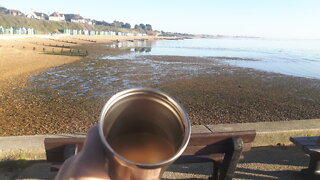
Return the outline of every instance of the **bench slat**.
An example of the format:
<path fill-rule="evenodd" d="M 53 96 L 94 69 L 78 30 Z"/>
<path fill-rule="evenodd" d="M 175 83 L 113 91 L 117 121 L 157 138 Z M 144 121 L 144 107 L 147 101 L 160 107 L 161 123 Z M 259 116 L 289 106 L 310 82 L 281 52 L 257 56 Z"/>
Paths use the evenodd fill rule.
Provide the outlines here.
<path fill-rule="evenodd" d="M 320 146 L 304 146 L 303 149 L 304 150 L 307 152 L 312 153 L 320 153 Z"/>
<path fill-rule="evenodd" d="M 185 150 L 182 155 L 184 156 L 187 155 L 198 155 L 196 154 L 206 155 L 218 153 L 223 153 L 227 151 L 227 147 L 223 145 L 219 145 L 213 144 L 215 145 L 208 146 L 210 147 L 204 146 L 188 146 Z M 246 152 L 250 150 L 251 148 L 251 143 L 246 143 L 244 144 L 243 145 L 243 152 Z M 205 147 L 205 151 L 204 149 Z"/>
<path fill-rule="evenodd" d="M 316 146 L 316 145 L 320 146 L 317 141 L 318 141 L 319 136 L 309 136 L 307 137 L 291 137 L 290 140 L 295 144 L 301 146 Z"/>
<path fill-rule="evenodd" d="M 198 162 L 196 163 L 212 162 L 213 160 L 216 161 L 222 161 L 224 156 L 224 153 L 220 153 L 216 154 L 212 154 L 211 156 L 194 156 L 190 155 L 184 156 L 179 157 L 174 163 L 175 164 L 193 163 Z"/>
<path fill-rule="evenodd" d="M 222 132 L 202 133 L 200 133 L 192 134 L 188 145 L 190 146 L 205 145 L 212 144 L 216 144 L 226 139 L 233 137 L 241 137 L 244 143 L 251 142 L 255 139 L 256 131 L 254 130 L 249 130 L 247 131 L 240 131 Z"/>
<path fill-rule="evenodd" d="M 45 138 L 44 143 L 46 145 L 46 149 L 49 148 L 53 148 L 58 147 L 65 144 L 83 144 L 83 143 L 85 139 L 85 137 L 74 137 L 66 138 L 62 137 L 64 138 Z"/>

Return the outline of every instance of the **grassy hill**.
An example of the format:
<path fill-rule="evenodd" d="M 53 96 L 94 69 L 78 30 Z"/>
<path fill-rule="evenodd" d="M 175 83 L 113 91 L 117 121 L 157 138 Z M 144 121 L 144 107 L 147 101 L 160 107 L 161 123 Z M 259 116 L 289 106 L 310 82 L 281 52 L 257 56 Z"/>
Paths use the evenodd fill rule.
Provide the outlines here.
<path fill-rule="evenodd" d="M 62 29 L 85 29 L 89 30 L 108 31 L 127 32 L 131 32 L 135 33 L 140 32 L 132 29 L 118 28 L 106 26 L 82 24 L 69 22 L 60 22 L 45 20 L 32 19 L 25 17 L 19 16 L 15 16 L 0 14 L 0 26 L 9 27 L 20 27 L 31 28 L 35 29 L 37 34 L 57 33 Z M 152 32 L 148 32 L 149 35 Z"/>

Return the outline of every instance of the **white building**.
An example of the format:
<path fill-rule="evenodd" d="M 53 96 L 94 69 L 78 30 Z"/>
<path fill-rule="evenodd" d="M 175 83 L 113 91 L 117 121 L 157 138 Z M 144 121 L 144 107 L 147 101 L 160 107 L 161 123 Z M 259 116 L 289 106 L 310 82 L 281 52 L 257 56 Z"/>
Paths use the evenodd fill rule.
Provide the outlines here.
<path fill-rule="evenodd" d="M 61 14 L 57 12 L 52 13 L 49 17 L 49 20 L 54 21 L 65 21 L 65 17 L 64 14 Z"/>
<path fill-rule="evenodd" d="M 32 11 L 29 15 L 28 13 L 27 16 L 28 18 L 37 19 L 48 20 L 49 18 L 49 16 L 48 15 L 44 13 L 38 12 L 33 11 L 33 13 Z"/>
<path fill-rule="evenodd" d="M 71 22 L 78 23 L 85 23 L 86 22 L 85 19 L 81 18 L 83 19 L 71 19 Z"/>

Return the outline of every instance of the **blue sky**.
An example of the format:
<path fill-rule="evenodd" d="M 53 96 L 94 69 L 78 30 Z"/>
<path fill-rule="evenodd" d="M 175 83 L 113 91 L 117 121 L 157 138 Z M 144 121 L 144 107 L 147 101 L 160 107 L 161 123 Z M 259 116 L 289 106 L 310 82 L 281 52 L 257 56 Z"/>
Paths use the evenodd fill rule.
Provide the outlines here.
<path fill-rule="evenodd" d="M 0 0 L 0 5 L 4 6 L 11 9 L 17 9 L 26 13 L 31 11 L 31 9 L 48 13 L 56 11 L 63 13 L 79 13 L 84 17 L 99 20 L 105 20 L 109 22 L 116 20 L 128 22 L 132 25 L 140 23 L 148 23 L 152 25 L 154 29 L 175 32 L 183 32 L 197 34 L 213 34 L 253 36 L 270 37 L 297 38 L 320 38 L 320 0 L 195 0 L 191 1 L 185 0 L 159 0 L 157 1 L 145 0 L 63 0 L 45 1 L 47 0 Z"/>

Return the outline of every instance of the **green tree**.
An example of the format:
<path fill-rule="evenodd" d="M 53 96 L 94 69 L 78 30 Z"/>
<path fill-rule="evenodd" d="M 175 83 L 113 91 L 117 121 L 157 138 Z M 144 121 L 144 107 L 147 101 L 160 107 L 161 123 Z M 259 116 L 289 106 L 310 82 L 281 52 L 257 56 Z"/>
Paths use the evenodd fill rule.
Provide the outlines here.
<path fill-rule="evenodd" d="M 117 28 L 121 28 L 124 24 L 123 22 L 117 21 L 113 21 L 112 25 Z"/>
<path fill-rule="evenodd" d="M 122 27 L 124 28 L 131 29 L 131 25 L 129 23 L 125 23 Z"/>
<path fill-rule="evenodd" d="M 140 29 L 145 30 L 146 30 L 146 26 L 145 25 L 141 23 L 139 26 L 140 26 Z"/>
<path fill-rule="evenodd" d="M 146 26 L 146 30 L 148 30 L 152 31 L 152 26 L 149 24 L 144 25 Z"/>

